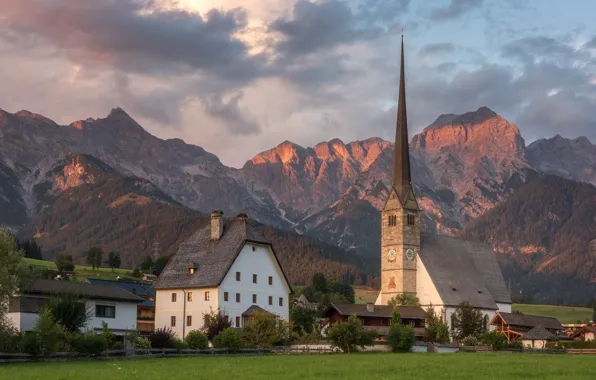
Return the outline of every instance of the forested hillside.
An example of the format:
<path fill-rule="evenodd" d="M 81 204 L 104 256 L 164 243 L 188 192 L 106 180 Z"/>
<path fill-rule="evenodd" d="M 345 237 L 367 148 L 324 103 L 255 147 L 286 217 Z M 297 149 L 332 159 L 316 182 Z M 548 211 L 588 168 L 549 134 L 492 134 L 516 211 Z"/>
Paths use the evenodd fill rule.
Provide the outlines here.
<path fill-rule="evenodd" d="M 488 241 L 501 256 L 501 261 L 505 276 L 512 281 L 515 296 L 525 295 L 530 297 L 532 301 L 548 301 L 569 304 L 586 303 L 594 297 L 596 290 L 596 255 L 590 251 L 590 242 L 596 238 L 596 188 L 590 184 L 577 182 L 553 176 L 543 176 L 521 188 L 504 202 L 480 217 L 463 232 L 466 237 Z"/>

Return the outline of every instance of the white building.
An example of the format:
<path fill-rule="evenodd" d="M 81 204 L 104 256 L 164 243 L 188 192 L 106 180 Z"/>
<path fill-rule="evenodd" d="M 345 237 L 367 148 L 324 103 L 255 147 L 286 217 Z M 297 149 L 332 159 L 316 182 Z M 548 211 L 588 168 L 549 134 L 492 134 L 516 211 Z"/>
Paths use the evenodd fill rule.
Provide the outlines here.
<path fill-rule="evenodd" d="M 271 243 L 266 240 L 243 213 L 234 218 L 224 220 L 222 211 L 213 211 L 210 225 L 198 231 L 188 240 L 181 245 L 177 253 L 172 257 L 155 283 L 156 295 L 156 311 L 155 328 L 169 327 L 183 338 L 190 331 L 203 328 L 204 314 L 218 310 L 229 317 L 233 327 L 242 327 L 255 310 L 262 309 L 286 320 L 289 318 L 289 296 L 292 290 L 276 256 Z"/>
<path fill-rule="evenodd" d="M 34 328 L 38 318 L 40 309 L 45 305 L 50 297 L 66 294 L 75 294 L 84 300 L 91 317 L 84 329 L 98 332 L 102 330 L 102 322 L 107 323 L 110 330 L 115 334 L 120 335 L 137 329 L 137 306 L 143 299 L 118 287 L 105 286 L 76 282 L 48 280 L 37 280 L 33 285 L 10 299 L 8 317 L 14 326 L 20 331 L 29 331 Z"/>
<path fill-rule="evenodd" d="M 395 296 L 403 293 L 417 295 L 423 308 L 433 307 L 451 327 L 453 311 L 463 302 L 467 302 L 483 313 L 487 329 L 490 321 L 497 311 L 511 312 L 511 298 L 494 252 L 488 244 L 464 240 L 446 236 L 421 235 L 422 212 L 412 184 L 410 162 L 406 107 L 406 97 L 403 40 L 402 42 L 400 82 L 392 181 L 389 191 L 389 195 L 382 211 L 381 228 L 381 289 L 376 304 L 385 305 Z"/>

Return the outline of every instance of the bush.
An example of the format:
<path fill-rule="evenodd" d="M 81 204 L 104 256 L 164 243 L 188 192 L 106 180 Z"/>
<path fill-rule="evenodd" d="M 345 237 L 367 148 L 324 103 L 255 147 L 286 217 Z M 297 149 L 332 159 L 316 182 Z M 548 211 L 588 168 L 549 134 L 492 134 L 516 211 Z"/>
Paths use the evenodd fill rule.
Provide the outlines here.
<path fill-rule="evenodd" d="M 338 323 L 330 327 L 327 334 L 328 337 L 331 341 L 333 346 L 338 348 L 345 352 L 351 353 L 349 352 L 357 351 L 358 347 L 364 348 L 366 346 L 370 346 L 372 345 L 377 334 L 375 331 L 364 331 L 360 320 L 356 316 L 351 315 L 346 322 Z"/>
<path fill-rule="evenodd" d="M 166 327 L 154 330 L 149 336 L 148 338 L 151 344 L 151 348 L 175 348 L 174 344 L 175 334 L 170 328 Z"/>
<path fill-rule="evenodd" d="M 255 347 L 261 348 L 270 347 L 274 345 L 288 344 L 291 337 L 289 324 L 285 321 L 277 319 L 273 314 L 262 312 L 256 312 L 252 317 L 251 323 L 244 327 L 244 334 L 248 343 Z"/>
<path fill-rule="evenodd" d="M 207 336 L 209 341 L 213 341 L 214 337 L 224 330 L 231 327 L 231 322 L 228 316 L 218 309 L 217 311 L 212 310 L 208 313 L 204 313 L 204 320 L 203 331 Z"/>
<path fill-rule="evenodd" d="M 192 349 L 204 349 L 208 348 L 208 340 L 206 335 L 201 332 L 197 330 L 193 330 L 188 333 L 186 337 L 186 344 L 187 342 L 189 348 Z"/>
<path fill-rule="evenodd" d="M 393 352 L 398 352 L 403 353 L 410 352 L 414 344 L 415 340 L 415 336 L 413 328 L 410 326 L 399 323 L 391 326 L 388 335 L 387 339 L 390 345 Z"/>
<path fill-rule="evenodd" d="M 110 349 L 116 350 L 120 350 L 124 349 L 124 343 L 120 341 L 116 341 L 111 345 Z"/>
<path fill-rule="evenodd" d="M 60 344 L 63 344 L 66 339 L 66 334 L 62 326 L 55 321 L 50 310 L 45 306 L 41 311 L 35 327 L 31 332 L 24 334 L 21 344 L 22 350 L 36 358 L 50 356 Z"/>
<path fill-rule="evenodd" d="M 186 349 L 190 348 L 189 347 L 187 343 L 176 337 L 174 337 L 174 338 L 172 341 L 172 348 L 179 350 Z"/>
<path fill-rule="evenodd" d="M 109 329 L 108 324 L 104 321 L 102 321 L 102 331 L 100 335 L 104 338 L 108 346 L 108 347 L 112 348 L 116 335 L 112 333 Z"/>
<path fill-rule="evenodd" d="M 134 342 L 134 345 L 135 349 L 152 349 L 150 340 L 146 337 L 137 337 Z M 144 354 L 149 353 L 149 351 L 137 351 L 137 354 Z"/>
<path fill-rule="evenodd" d="M 291 308 L 290 313 L 290 320 L 293 322 L 294 330 L 303 334 L 308 334 L 312 333 L 315 325 L 317 315 L 315 310 L 313 310 L 297 306 Z"/>
<path fill-rule="evenodd" d="M 15 329 L 10 326 L 0 326 L 0 352 L 4 352 L 11 353 L 18 352 L 19 348 L 19 343 L 21 342 L 22 338 L 21 334 Z"/>
<path fill-rule="evenodd" d="M 85 326 L 92 315 L 90 310 L 88 310 L 85 303 L 77 294 L 65 293 L 49 299 L 48 306 L 55 321 L 61 324 L 67 332 L 80 332 Z"/>
<path fill-rule="evenodd" d="M 101 335 L 96 334 L 92 332 L 90 332 L 83 334 L 72 334 L 70 343 L 72 350 L 81 354 L 82 355 L 91 357 L 92 356 L 99 356 L 102 352 L 106 351 L 109 347 L 105 337 Z"/>
<path fill-rule="evenodd" d="M 464 346 L 478 346 L 480 342 L 479 341 L 475 336 L 469 335 L 460 340 L 460 344 Z"/>
<path fill-rule="evenodd" d="M 231 328 L 227 328 L 221 332 L 213 338 L 213 346 L 216 348 L 226 348 L 230 350 L 235 351 L 239 350 L 242 346 L 242 338 L 240 334 L 235 329 Z"/>
<path fill-rule="evenodd" d="M 431 306 L 426 310 L 425 323 L 425 331 L 426 339 L 431 342 L 436 342 L 445 343 L 450 341 L 449 328 L 444 321 L 442 314 L 437 314 L 431 304 Z"/>

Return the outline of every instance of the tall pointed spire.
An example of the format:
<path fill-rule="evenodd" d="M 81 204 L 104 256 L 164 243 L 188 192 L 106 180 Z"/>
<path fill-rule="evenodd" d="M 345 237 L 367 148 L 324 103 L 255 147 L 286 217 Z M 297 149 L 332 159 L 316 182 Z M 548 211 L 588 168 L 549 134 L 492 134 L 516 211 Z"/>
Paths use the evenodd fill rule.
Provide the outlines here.
<path fill-rule="evenodd" d="M 404 51 L 403 30 L 402 30 L 401 53 L 401 65 L 400 74 L 399 95 L 395 144 L 393 167 L 392 187 L 396 190 L 402 204 L 405 204 L 406 198 L 411 187 L 411 176 L 408 138 L 406 104 L 405 79 L 404 56 Z"/>

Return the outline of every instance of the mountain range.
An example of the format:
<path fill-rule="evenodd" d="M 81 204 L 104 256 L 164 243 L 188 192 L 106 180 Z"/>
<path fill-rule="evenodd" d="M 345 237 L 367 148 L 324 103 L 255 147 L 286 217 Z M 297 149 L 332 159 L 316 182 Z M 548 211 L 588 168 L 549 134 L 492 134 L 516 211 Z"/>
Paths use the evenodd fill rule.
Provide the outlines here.
<path fill-rule="evenodd" d="M 24 111 L 12 114 L 0 109 L 0 224 L 20 233 L 36 237 L 49 255 L 64 250 L 82 251 L 91 244 L 104 244 L 127 252 L 126 265 L 137 265 L 157 241 L 165 253 L 171 253 L 185 236 L 183 221 L 204 219 L 204 212 L 222 208 L 227 215 L 244 212 L 280 236 L 302 236 L 312 248 L 318 240 L 326 248 L 314 255 L 339 265 L 331 271 L 336 275 L 342 270 L 363 282 L 378 271 L 380 228 L 379 212 L 387 196 L 391 173 L 393 144 L 376 137 L 347 143 L 337 139 L 305 147 L 286 141 L 255 156 L 240 168 L 228 168 L 214 155 L 197 146 L 175 139 L 162 140 L 148 133 L 122 109 L 116 107 L 106 118 L 81 120 L 68 125 L 59 125 L 43 116 Z M 591 187 L 596 184 L 596 147 L 585 138 L 567 139 L 560 137 L 538 140 L 527 146 L 517 127 L 488 108 L 483 107 L 471 113 L 441 115 L 410 142 L 414 186 L 424 213 L 424 232 L 454 235 L 467 233 L 490 242 L 505 259 L 504 266 L 516 261 L 500 248 L 522 249 L 521 243 L 503 232 L 496 236 L 470 232 L 469 228 L 534 183 L 550 175 L 556 176 L 550 186 L 569 187 L 568 180 L 580 181 Z M 125 237 L 135 229 L 152 229 L 154 234 L 140 247 L 127 246 Z M 593 284 L 596 277 L 592 272 L 567 270 L 562 275 Z M 535 265 L 518 265 L 510 276 L 538 273 L 538 258 Z M 588 223 L 578 235 L 596 238 L 596 230 Z M 549 204 L 542 204 L 535 217 L 549 217 Z M 165 228 L 159 218 L 173 219 L 173 227 Z M 81 220 L 86 220 L 84 230 L 76 229 Z M 546 274 L 555 275 L 557 271 L 555 264 Z M 197 227 L 193 222 L 184 227 L 190 230 Z M 297 262 L 298 254 L 289 261 Z"/>

